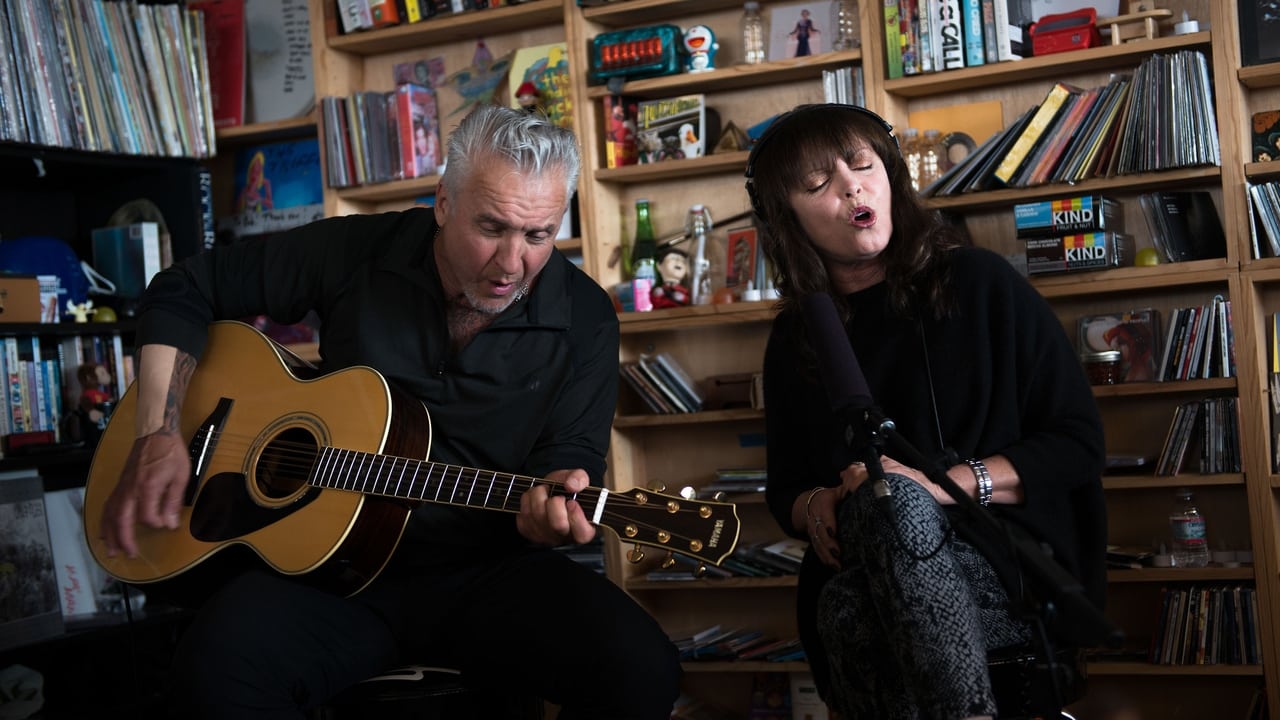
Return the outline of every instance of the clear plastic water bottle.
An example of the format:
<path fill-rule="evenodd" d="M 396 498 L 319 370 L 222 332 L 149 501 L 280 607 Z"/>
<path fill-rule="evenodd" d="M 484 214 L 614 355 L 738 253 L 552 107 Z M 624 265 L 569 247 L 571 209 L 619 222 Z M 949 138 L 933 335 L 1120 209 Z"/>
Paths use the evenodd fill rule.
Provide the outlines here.
<path fill-rule="evenodd" d="M 750 0 L 744 4 L 744 11 L 742 19 L 743 42 L 744 64 L 757 64 L 762 63 L 766 60 L 765 47 L 765 34 L 763 20 L 760 11 L 760 4 L 754 0 Z"/>
<path fill-rule="evenodd" d="M 1170 523 L 1173 542 L 1173 563 L 1175 567 L 1204 567 L 1209 563 L 1210 555 L 1205 519 L 1196 506 L 1190 488 L 1183 487 L 1177 490 L 1175 505 L 1170 516 Z"/>
<path fill-rule="evenodd" d="M 836 9 L 836 17 L 837 21 L 832 48 L 837 51 L 855 49 L 860 47 L 860 27 L 858 11 L 858 4 L 856 0 L 837 0 Z"/>

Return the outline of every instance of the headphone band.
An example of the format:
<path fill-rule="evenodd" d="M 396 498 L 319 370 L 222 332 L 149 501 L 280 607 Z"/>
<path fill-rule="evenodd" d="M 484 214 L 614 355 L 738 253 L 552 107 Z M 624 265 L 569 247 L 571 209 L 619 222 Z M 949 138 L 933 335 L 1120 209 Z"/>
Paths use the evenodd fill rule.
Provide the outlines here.
<path fill-rule="evenodd" d="M 753 180 L 755 167 L 759 151 L 776 133 L 785 120 L 800 112 L 821 108 L 828 108 L 850 111 L 872 120 L 882 128 L 900 153 L 901 149 L 898 139 L 893 131 L 893 125 L 874 112 L 864 107 L 851 104 L 828 103 L 801 105 L 777 116 L 754 143 L 748 157 L 745 173 L 746 181 L 745 185 L 750 203 L 755 213 L 762 221 L 766 219 L 760 199 L 756 193 Z"/>
<path fill-rule="evenodd" d="M 850 111 L 871 119 L 886 132 L 889 138 L 893 140 L 895 147 L 900 148 L 899 142 L 893 130 L 893 125 L 874 112 L 864 107 L 851 104 L 834 103 L 801 105 L 777 116 L 754 143 L 748 157 L 745 176 L 749 181 L 754 175 L 754 169 L 759 151 L 776 132 L 786 119 L 799 112 L 819 108 L 829 108 Z"/>

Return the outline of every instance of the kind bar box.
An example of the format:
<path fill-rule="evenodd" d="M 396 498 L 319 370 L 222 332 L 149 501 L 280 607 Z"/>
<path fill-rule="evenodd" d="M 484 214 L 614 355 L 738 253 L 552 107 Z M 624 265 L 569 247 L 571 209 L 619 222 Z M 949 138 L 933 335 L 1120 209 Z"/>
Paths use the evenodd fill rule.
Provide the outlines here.
<path fill-rule="evenodd" d="M 1086 270 L 1096 270 L 1132 264 L 1132 238 L 1118 233 L 1108 232 L 1095 232 L 1051 238 L 1033 238 L 1025 240 L 1028 275 Z"/>
<path fill-rule="evenodd" d="M 1119 203 L 1104 197 L 1093 195 L 1015 205 L 1014 211 L 1017 238 L 1046 237 L 1060 237 L 1074 234 L 1104 231 L 1124 233 L 1122 208 Z"/>

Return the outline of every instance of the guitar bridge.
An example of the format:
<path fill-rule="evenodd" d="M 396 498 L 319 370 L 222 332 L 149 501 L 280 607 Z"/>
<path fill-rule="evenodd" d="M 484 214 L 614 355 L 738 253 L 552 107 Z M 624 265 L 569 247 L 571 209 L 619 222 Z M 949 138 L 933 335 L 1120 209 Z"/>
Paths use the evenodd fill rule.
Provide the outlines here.
<path fill-rule="evenodd" d="M 216 448 L 217 438 L 225 424 L 233 402 L 230 398 L 222 397 L 216 407 L 202 423 L 189 444 L 189 454 L 192 464 L 192 470 L 184 495 L 184 505 L 191 506 L 194 502 L 195 496 L 208 463 L 208 459 Z"/>

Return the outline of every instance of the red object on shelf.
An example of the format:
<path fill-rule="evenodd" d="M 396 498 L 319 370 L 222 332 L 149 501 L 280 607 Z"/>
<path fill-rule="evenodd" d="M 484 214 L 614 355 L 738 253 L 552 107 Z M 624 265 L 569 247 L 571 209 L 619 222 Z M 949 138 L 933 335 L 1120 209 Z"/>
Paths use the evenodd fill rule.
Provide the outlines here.
<path fill-rule="evenodd" d="M 53 431 L 33 431 L 29 432 L 13 433 L 4 438 L 7 451 L 11 453 L 20 453 L 22 449 L 37 446 L 52 445 L 55 441 L 55 435 Z"/>
<path fill-rule="evenodd" d="M 1096 8 L 1089 7 L 1067 13 L 1046 15 L 1031 25 L 1030 30 L 1032 41 L 1033 55 L 1037 56 L 1097 46 L 1101 44 L 1101 36 L 1097 26 Z"/>

